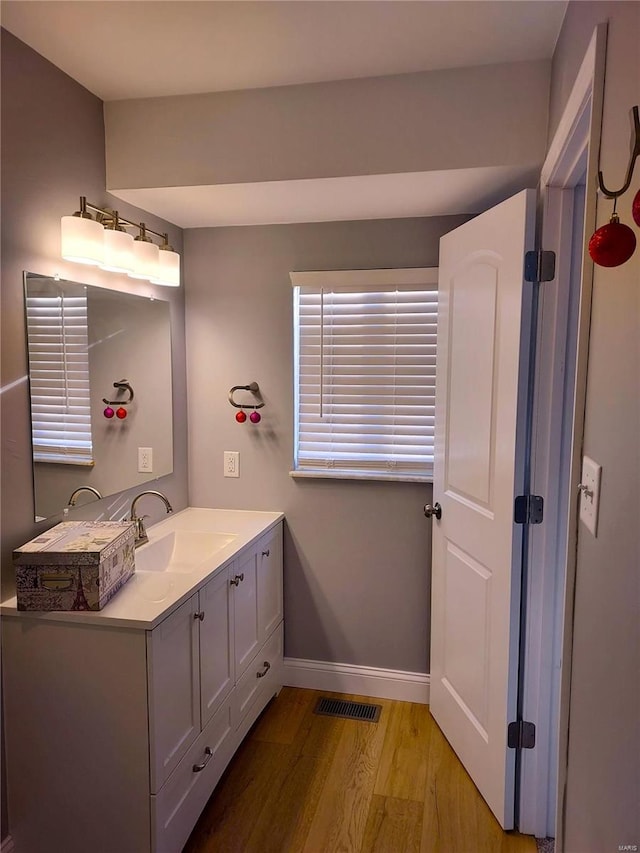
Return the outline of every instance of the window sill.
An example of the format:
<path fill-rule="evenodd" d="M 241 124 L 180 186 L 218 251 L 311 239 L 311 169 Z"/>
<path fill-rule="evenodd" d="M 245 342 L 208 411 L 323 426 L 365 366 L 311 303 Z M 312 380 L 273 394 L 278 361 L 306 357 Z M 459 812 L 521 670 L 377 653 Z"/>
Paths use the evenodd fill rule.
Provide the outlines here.
<path fill-rule="evenodd" d="M 293 470 L 288 473 L 290 477 L 296 479 L 332 479 L 362 481 L 382 481 L 416 483 L 432 483 L 433 479 L 432 475 L 414 475 L 403 473 L 391 473 L 387 474 L 378 472 L 366 472 L 368 471 L 356 472 L 324 469 L 316 471 L 307 471 Z"/>

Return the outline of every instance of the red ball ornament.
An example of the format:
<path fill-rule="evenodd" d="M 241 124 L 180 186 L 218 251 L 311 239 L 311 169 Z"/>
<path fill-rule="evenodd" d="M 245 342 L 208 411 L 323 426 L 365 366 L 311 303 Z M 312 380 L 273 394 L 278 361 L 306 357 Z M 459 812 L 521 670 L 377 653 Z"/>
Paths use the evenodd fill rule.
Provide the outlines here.
<path fill-rule="evenodd" d="M 636 194 L 632 203 L 632 216 L 636 224 L 640 227 L 640 189 Z"/>
<path fill-rule="evenodd" d="M 116 411 L 115 415 L 116 414 L 117 418 L 121 419 L 121 420 L 126 418 L 127 416 L 127 410 L 123 407 L 119 407 Z"/>
<path fill-rule="evenodd" d="M 236 413 L 235 418 L 238 423 L 243 423 L 246 421 L 247 417 L 244 411 L 241 410 Z"/>
<path fill-rule="evenodd" d="M 261 416 L 257 411 L 253 411 L 250 415 L 250 421 L 254 424 L 258 424 L 261 420 Z"/>
<path fill-rule="evenodd" d="M 630 227 L 620 223 L 618 215 L 614 212 L 609 223 L 597 229 L 590 239 L 588 247 L 589 253 L 593 261 L 597 264 L 604 267 L 616 267 L 626 262 L 632 255 L 636 246 L 636 236 Z"/>
<path fill-rule="evenodd" d="M 115 413 L 113 408 L 110 406 L 108 406 L 104 409 L 103 414 L 105 418 L 109 419 L 113 418 Z"/>

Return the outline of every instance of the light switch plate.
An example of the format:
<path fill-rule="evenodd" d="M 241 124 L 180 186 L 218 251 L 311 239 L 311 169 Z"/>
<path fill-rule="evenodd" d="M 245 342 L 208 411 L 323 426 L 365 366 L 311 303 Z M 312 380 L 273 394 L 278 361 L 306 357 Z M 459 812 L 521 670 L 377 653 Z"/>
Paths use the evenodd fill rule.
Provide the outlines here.
<path fill-rule="evenodd" d="M 223 454 L 224 477 L 239 478 L 240 475 L 239 470 L 239 452 L 235 451 L 224 451 Z"/>
<path fill-rule="evenodd" d="M 601 477 L 602 467 L 587 456 L 584 456 L 582 466 L 580 503 L 580 520 L 595 537 L 597 533 Z"/>

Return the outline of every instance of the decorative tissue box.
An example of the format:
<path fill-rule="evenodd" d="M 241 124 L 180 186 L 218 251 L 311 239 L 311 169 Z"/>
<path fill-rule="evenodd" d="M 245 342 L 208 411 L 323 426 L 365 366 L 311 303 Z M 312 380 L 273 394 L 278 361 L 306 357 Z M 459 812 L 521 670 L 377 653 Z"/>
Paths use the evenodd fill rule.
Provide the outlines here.
<path fill-rule="evenodd" d="M 16 575 L 17 610 L 55 611 L 101 610 L 134 573 L 134 525 L 129 522 L 107 522 L 73 521 L 61 523 L 43 533 L 13 552 L 13 559 Z"/>

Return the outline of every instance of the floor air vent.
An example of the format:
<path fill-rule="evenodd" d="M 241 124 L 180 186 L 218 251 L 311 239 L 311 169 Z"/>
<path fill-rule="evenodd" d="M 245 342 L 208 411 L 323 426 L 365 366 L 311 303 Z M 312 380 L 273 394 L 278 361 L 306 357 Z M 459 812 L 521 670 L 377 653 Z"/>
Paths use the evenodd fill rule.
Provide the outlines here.
<path fill-rule="evenodd" d="M 324 697 L 321 697 L 318 701 L 313 713 L 324 715 L 371 722 L 378 722 L 381 711 L 381 705 L 363 703 L 349 700 L 342 700 Z"/>

